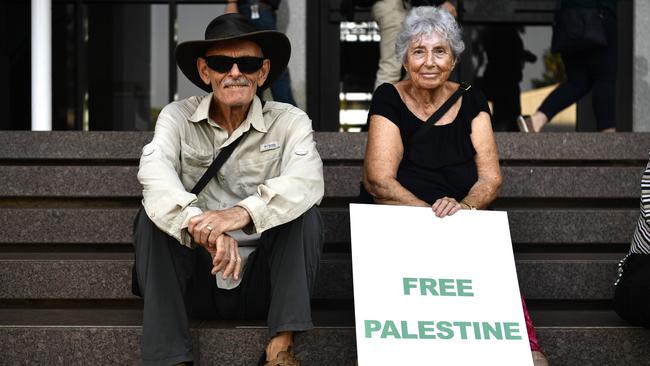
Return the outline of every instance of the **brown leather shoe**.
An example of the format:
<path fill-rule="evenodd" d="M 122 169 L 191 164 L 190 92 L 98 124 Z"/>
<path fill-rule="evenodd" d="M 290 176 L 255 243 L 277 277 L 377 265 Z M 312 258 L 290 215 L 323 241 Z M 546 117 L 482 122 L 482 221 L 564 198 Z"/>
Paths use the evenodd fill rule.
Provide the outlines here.
<path fill-rule="evenodd" d="M 295 358 L 293 354 L 287 351 L 281 351 L 274 360 L 267 361 L 263 366 L 300 366 L 300 362 Z"/>

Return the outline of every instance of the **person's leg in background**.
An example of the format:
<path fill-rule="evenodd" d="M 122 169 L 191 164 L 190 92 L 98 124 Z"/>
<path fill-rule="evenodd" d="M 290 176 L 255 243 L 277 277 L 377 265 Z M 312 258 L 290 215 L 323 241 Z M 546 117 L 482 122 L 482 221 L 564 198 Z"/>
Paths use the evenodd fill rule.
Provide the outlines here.
<path fill-rule="evenodd" d="M 495 85 L 494 90 L 496 91 L 492 94 L 493 112 L 492 122 L 494 131 L 504 131 L 511 132 L 519 130 L 516 123 L 517 116 L 521 115 L 520 89 L 517 81 L 513 82 L 506 82 L 501 85 Z"/>
<path fill-rule="evenodd" d="M 597 125 L 597 130 L 603 132 L 616 132 L 616 89 L 618 49 L 617 44 L 617 26 L 616 15 L 607 9 L 604 9 L 603 23 L 607 39 L 607 46 L 596 51 L 590 61 L 588 67 L 593 79 L 592 94 L 592 103 Z"/>
<path fill-rule="evenodd" d="M 286 68 L 270 86 L 271 91 L 274 101 L 288 103 L 292 105 L 297 106 L 292 93 L 290 77 L 288 70 Z"/>
<path fill-rule="evenodd" d="M 587 66 L 589 62 L 589 58 L 593 56 L 593 52 L 584 51 L 580 53 L 562 53 L 561 55 L 565 68 L 567 77 L 567 81 L 561 84 L 547 96 L 539 108 L 537 112 L 530 116 L 532 122 L 533 132 L 539 132 L 545 124 L 549 122 L 556 114 L 572 104 L 578 101 L 589 92 L 592 82 Z"/>
<path fill-rule="evenodd" d="M 402 64 L 401 60 L 398 60 L 395 54 L 395 43 L 397 34 L 406 15 L 407 10 L 405 8 L 402 0 L 380 0 L 373 4 L 372 11 L 373 19 L 377 22 L 381 38 L 380 43 L 380 57 L 377 74 L 375 82 L 375 88 L 385 82 L 394 83 L 400 80 Z"/>

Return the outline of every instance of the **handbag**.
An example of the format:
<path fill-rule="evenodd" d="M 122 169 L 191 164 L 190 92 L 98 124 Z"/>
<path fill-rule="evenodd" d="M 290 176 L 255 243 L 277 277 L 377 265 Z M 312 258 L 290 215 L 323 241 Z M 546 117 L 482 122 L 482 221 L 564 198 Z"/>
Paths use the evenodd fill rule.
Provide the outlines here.
<path fill-rule="evenodd" d="M 140 207 L 134 220 L 133 229 L 133 241 L 134 249 L 138 247 L 137 243 L 143 240 L 149 241 L 158 240 L 166 240 L 170 244 L 181 245 L 176 239 L 163 232 L 154 224 L 148 216 L 143 207 Z M 245 131 L 242 135 L 221 151 L 192 189 L 191 193 L 198 195 L 212 178 L 216 175 L 221 167 L 229 157 L 246 134 Z M 136 266 L 135 255 L 132 270 L 132 277 L 131 290 L 134 295 L 142 297 L 142 293 L 138 284 Z M 159 246 L 164 243 L 158 243 Z"/>
<path fill-rule="evenodd" d="M 607 46 L 607 39 L 602 19 L 604 14 L 601 7 L 590 8 L 572 7 L 567 8 L 559 6 L 556 10 L 553 25 L 553 32 L 551 46 L 552 53 L 563 52 L 573 52 L 602 47 Z"/>
<path fill-rule="evenodd" d="M 619 264 L 619 277 L 615 284 L 614 308 L 618 315 L 633 324 L 650 328 L 650 255 L 644 254 L 631 253 L 622 260 Z"/>
<path fill-rule="evenodd" d="M 471 87 L 470 83 L 462 82 L 457 90 L 435 111 L 423 125 L 419 127 L 413 135 L 409 139 L 404 152 L 403 156 L 405 159 L 410 157 L 410 151 L 409 147 L 419 140 L 423 138 L 432 127 L 456 102 L 461 97 L 464 92 L 468 91 Z M 365 188 L 363 181 L 360 182 L 359 195 L 355 202 L 360 203 L 370 204 L 374 203 L 374 199 L 370 193 Z"/>

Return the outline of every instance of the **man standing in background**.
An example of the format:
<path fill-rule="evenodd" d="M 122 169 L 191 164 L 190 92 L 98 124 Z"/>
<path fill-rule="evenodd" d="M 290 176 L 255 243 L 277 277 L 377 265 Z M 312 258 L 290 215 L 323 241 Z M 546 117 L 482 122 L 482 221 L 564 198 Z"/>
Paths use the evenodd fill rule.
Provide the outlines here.
<path fill-rule="evenodd" d="M 277 30 L 277 20 L 276 11 L 278 8 L 281 0 L 229 0 L 226 6 L 225 13 L 240 13 L 251 21 L 258 30 Z M 287 103 L 297 106 L 292 93 L 289 73 L 287 69 L 274 81 L 270 87 L 274 102 L 275 101 Z"/>
<path fill-rule="evenodd" d="M 384 83 L 395 83 L 401 79 L 401 71 L 403 60 L 398 60 L 395 54 L 395 43 L 397 34 L 408 11 L 411 7 L 420 6 L 441 6 L 451 13 L 455 18 L 457 15 L 456 8 L 449 1 L 433 0 L 379 0 L 374 2 L 372 9 L 372 16 L 378 25 L 381 38 L 380 43 L 380 58 L 375 81 L 375 89 L 380 85 Z"/>

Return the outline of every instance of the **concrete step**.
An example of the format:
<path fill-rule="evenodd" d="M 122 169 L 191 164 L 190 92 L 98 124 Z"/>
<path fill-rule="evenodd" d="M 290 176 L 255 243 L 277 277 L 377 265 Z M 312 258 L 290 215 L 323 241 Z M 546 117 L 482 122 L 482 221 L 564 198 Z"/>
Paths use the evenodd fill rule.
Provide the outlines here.
<path fill-rule="evenodd" d="M 640 194 L 638 182 L 643 170 L 642 166 L 532 166 L 505 166 L 501 168 L 504 178 L 499 197 L 504 198 L 638 198 Z M 138 166 L 82 166 L 76 165 L 56 166 L 6 165 L 0 167 L 0 175 L 13 184 L 0 186 L 0 197 L 43 198 L 47 197 L 64 198 L 136 198 L 141 196 L 142 188 L 136 178 Z M 325 197 L 353 198 L 358 196 L 362 170 L 361 166 L 324 166 Z M 579 182 L 598 182 L 598 184 L 585 184 Z"/>
<path fill-rule="evenodd" d="M 132 222 L 138 209 L 132 208 L 79 208 L 0 208 L 0 225 L 5 228 L 0 234 L 0 244 L 132 244 Z M 568 246 L 577 249 L 583 244 L 608 244 L 616 243 L 628 246 L 639 214 L 638 209 L 566 209 L 551 208 L 547 209 L 507 209 L 512 241 L 516 244 L 554 244 Z M 324 220 L 326 243 L 348 243 L 350 239 L 349 214 L 347 208 L 321 208 Z M 29 231 L 25 227 L 25 223 L 29 223 Z"/>
<path fill-rule="evenodd" d="M 25 310 L 0 309 L 0 351 L 6 364 L 46 364 L 51 365 L 88 364 L 97 365 L 136 364 L 139 357 L 141 311 L 133 309 L 65 309 Z M 650 365 L 650 330 L 629 326 L 613 319 L 616 315 L 590 314 L 586 312 L 561 312 L 574 319 L 593 317 L 600 319 L 612 318 L 612 323 L 590 326 L 565 324 L 560 326 L 551 322 L 537 324 L 538 339 L 553 366 Z M 252 365 L 260 354 L 266 340 L 267 332 L 261 322 L 240 323 L 208 321 L 192 323 L 196 357 L 198 365 Z M 296 352 L 305 365 L 326 366 L 352 365 L 356 357 L 355 337 L 353 325 L 347 321 L 338 325 L 319 325 L 318 314 L 314 314 L 316 329 L 301 335 L 297 340 Z M 534 319 L 540 314 L 532 313 Z"/>
<path fill-rule="evenodd" d="M 0 299 L 132 299 L 130 289 L 132 253 L 0 253 Z M 612 298 L 617 265 L 620 254 L 547 253 L 531 254 L 523 253 L 517 255 L 516 263 L 521 291 L 528 300 L 607 300 Z M 314 297 L 318 299 L 349 299 L 353 298 L 350 254 L 325 254 L 322 259 L 320 272 Z"/>
<path fill-rule="evenodd" d="M 84 132 L 74 131 L 32 132 L 28 131 L 3 131 L 0 135 L 0 160 L 47 161 L 118 161 L 136 164 L 141 152 L 141 148 L 153 138 L 153 132 L 103 131 Z M 510 161 L 611 161 L 636 160 L 642 163 L 647 161 L 647 146 L 650 146 L 650 134 L 618 132 L 612 135 L 604 135 L 597 133 L 545 133 L 541 134 L 495 133 L 500 159 Z M 320 155 L 326 162 L 335 161 L 359 161 L 363 159 L 367 137 L 364 133 L 315 132 L 315 137 Z"/>

